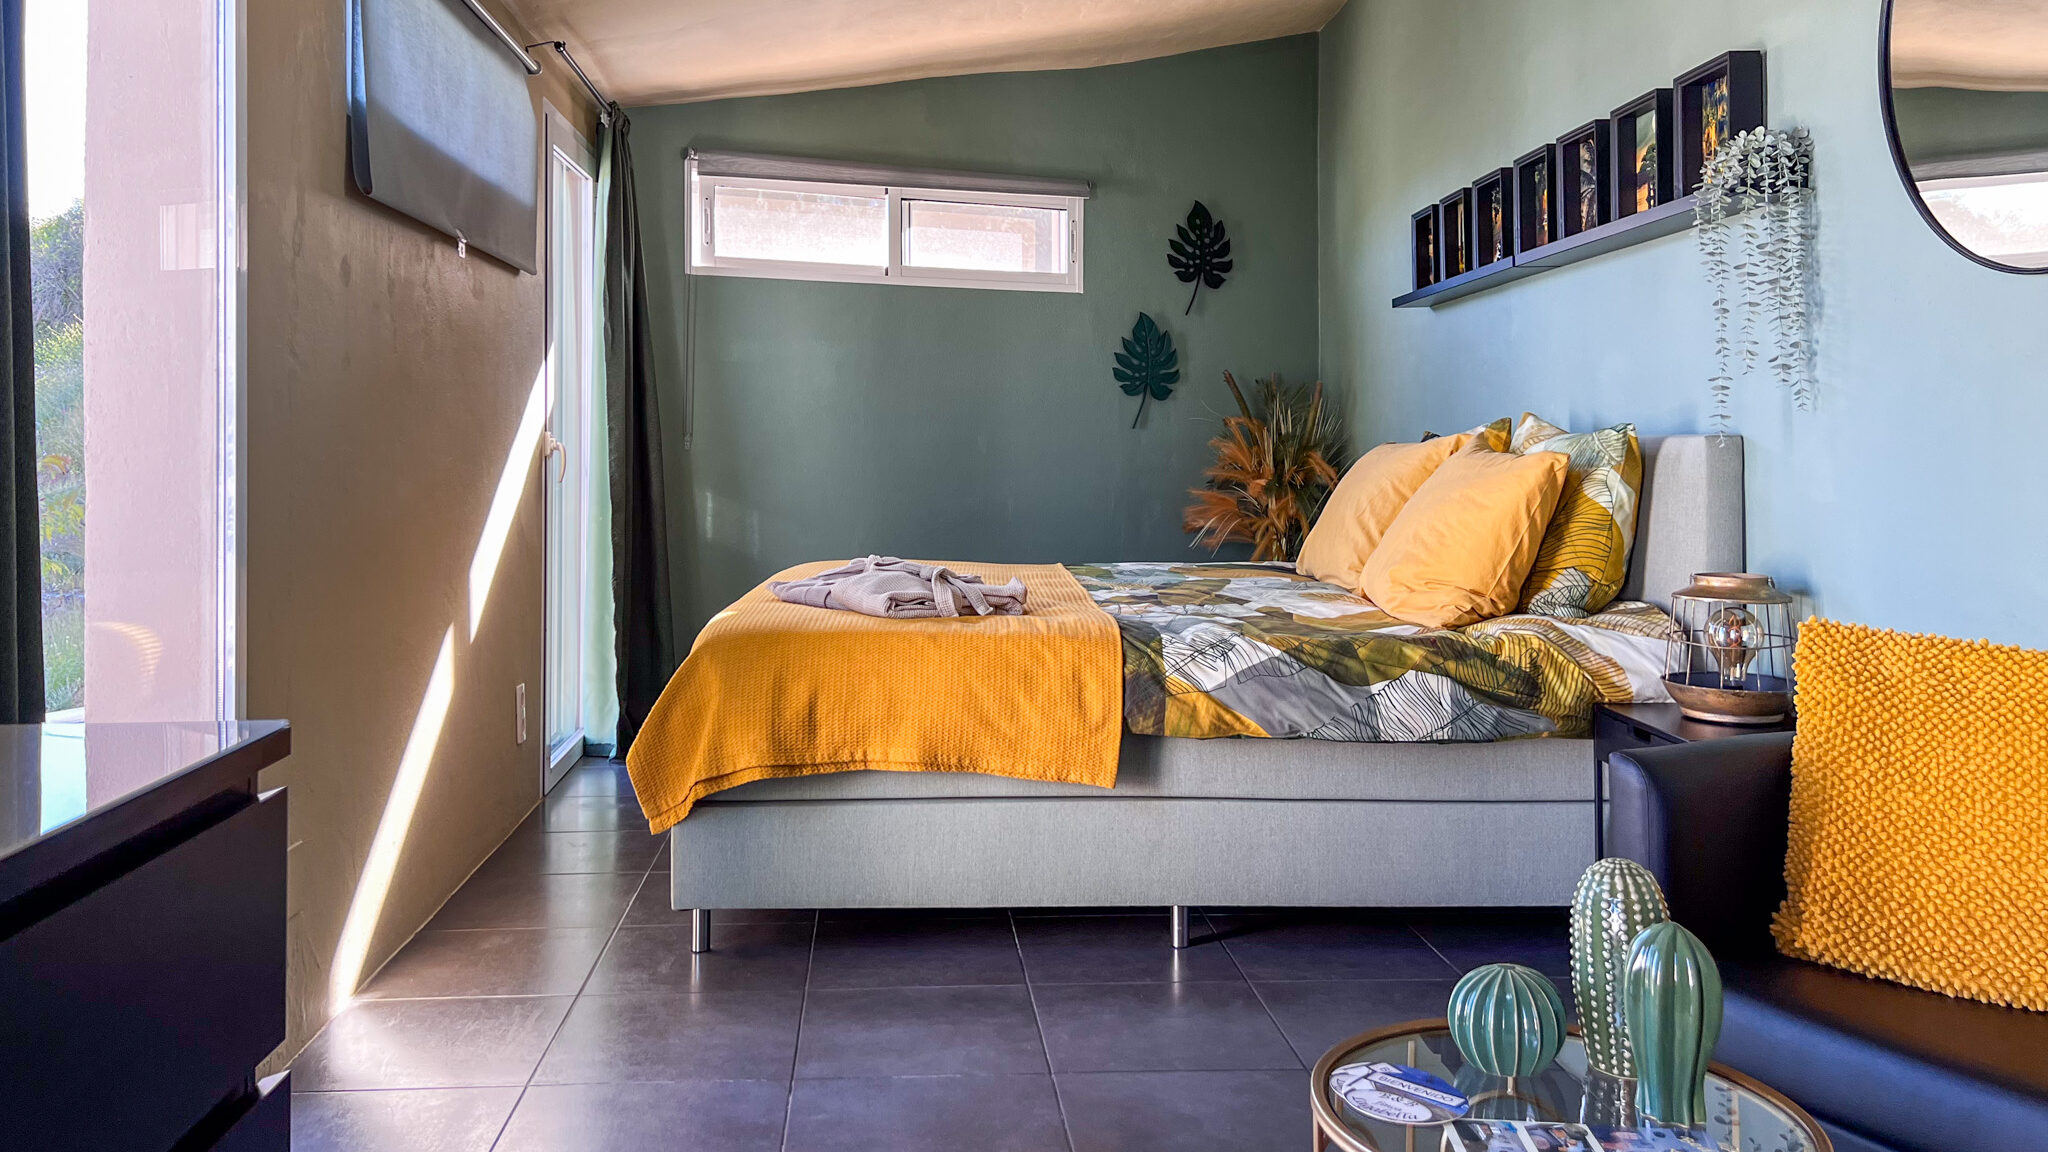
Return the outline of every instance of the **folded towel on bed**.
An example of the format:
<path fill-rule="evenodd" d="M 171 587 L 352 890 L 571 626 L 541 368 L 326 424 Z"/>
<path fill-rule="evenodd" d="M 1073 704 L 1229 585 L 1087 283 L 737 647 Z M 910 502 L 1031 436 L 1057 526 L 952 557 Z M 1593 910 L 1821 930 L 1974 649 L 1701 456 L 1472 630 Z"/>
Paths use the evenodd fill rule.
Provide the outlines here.
<path fill-rule="evenodd" d="M 770 582 L 767 587 L 778 598 L 789 602 L 895 619 L 999 615 L 1021 615 L 1025 612 L 1026 590 L 1023 581 L 1013 578 L 1003 585 L 987 585 L 980 576 L 893 557 L 871 556 L 798 580 Z"/>

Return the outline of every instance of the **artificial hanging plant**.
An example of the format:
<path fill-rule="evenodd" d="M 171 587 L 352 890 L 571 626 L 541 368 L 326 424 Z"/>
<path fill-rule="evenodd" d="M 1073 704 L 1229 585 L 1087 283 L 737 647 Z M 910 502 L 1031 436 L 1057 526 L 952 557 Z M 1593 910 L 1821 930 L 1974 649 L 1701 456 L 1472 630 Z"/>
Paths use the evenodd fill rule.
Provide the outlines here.
<path fill-rule="evenodd" d="M 1807 132 L 1757 128 L 1734 135 L 1722 143 L 1705 165 L 1695 207 L 1699 246 L 1712 290 L 1715 328 L 1712 422 L 1724 433 L 1729 427 L 1729 396 L 1735 375 L 1756 372 L 1760 365 L 1790 391 L 1799 410 L 1811 410 L 1814 394 L 1811 365 L 1812 234 L 1811 141 Z"/>
<path fill-rule="evenodd" d="M 1225 417 L 1223 432 L 1211 441 L 1217 461 L 1205 471 L 1206 487 L 1190 490 L 1195 499 L 1184 511 L 1184 529 L 1196 534 L 1193 546 L 1208 545 L 1213 551 L 1229 541 L 1253 544 L 1252 560 L 1293 560 L 1339 473 L 1335 463 L 1342 451 L 1342 435 L 1336 418 L 1324 404 L 1323 384 L 1287 387 L 1277 373 L 1257 382 L 1257 406 L 1250 404 L 1235 379 L 1227 370 L 1223 377 L 1237 403 L 1239 414 Z"/>

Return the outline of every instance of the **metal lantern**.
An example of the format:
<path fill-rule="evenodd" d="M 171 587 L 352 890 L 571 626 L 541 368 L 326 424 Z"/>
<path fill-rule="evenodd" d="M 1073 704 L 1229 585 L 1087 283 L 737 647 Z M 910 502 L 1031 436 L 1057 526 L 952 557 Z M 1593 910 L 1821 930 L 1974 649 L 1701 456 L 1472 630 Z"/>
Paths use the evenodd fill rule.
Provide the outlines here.
<path fill-rule="evenodd" d="M 1671 695 L 1688 717 L 1719 723 L 1761 725 L 1781 721 L 1791 707 L 1791 665 L 1795 636 L 1790 596 L 1777 588 L 1769 576 L 1751 573 L 1697 573 L 1690 585 L 1672 595 L 1673 628 L 1668 641 L 1664 682 Z"/>

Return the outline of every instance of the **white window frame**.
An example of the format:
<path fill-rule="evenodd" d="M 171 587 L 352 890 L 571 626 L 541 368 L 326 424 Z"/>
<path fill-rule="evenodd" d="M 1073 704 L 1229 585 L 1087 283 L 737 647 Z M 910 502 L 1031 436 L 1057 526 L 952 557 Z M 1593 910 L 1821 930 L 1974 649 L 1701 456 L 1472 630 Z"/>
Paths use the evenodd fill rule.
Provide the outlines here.
<path fill-rule="evenodd" d="M 996 192 L 700 174 L 695 156 L 687 159 L 689 262 L 691 274 L 856 283 L 891 283 L 915 286 L 1074 293 L 1083 292 L 1084 197 L 1015 192 Z M 713 247 L 713 195 L 722 187 L 878 198 L 886 201 L 889 249 L 887 266 L 830 264 L 817 262 L 719 257 Z M 1025 273 L 909 266 L 902 262 L 910 216 L 904 207 L 905 201 L 934 201 L 1065 210 L 1069 224 L 1068 267 L 1061 273 Z"/>

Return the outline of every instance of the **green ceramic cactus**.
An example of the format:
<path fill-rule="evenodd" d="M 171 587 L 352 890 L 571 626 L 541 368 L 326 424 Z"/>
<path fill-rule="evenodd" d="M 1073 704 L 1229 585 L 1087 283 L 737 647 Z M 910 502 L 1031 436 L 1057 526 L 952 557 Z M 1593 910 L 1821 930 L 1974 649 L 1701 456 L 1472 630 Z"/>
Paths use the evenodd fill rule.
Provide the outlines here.
<path fill-rule="evenodd" d="M 1613 1076 L 1631 1078 L 1636 1075 L 1623 1008 L 1623 983 L 1629 946 L 1643 928 L 1670 919 L 1661 889 L 1649 871 L 1631 860 L 1616 857 L 1599 860 L 1585 871 L 1574 894 L 1570 924 L 1572 979 L 1589 1066 Z"/>
<path fill-rule="evenodd" d="M 1716 963 L 1702 941 L 1681 926 L 1669 921 L 1645 928 L 1630 945 L 1624 995 L 1629 1035 L 1637 1067 L 1636 1106 L 1642 1117 L 1687 1127 L 1705 1123 L 1708 1117 L 1705 1083 L 1722 1022 L 1722 987 Z"/>
<path fill-rule="evenodd" d="M 1528 1077 L 1542 1071 L 1556 1056 L 1567 1033 L 1562 999 L 1553 984 L 1536 970 L 1517 964 L 1498 963 L 1482 966 L 1466 974 L 1453 989 L 1446 1012 L 1451 1035 L 1468 1064 L 1499 1077 Z"/>

